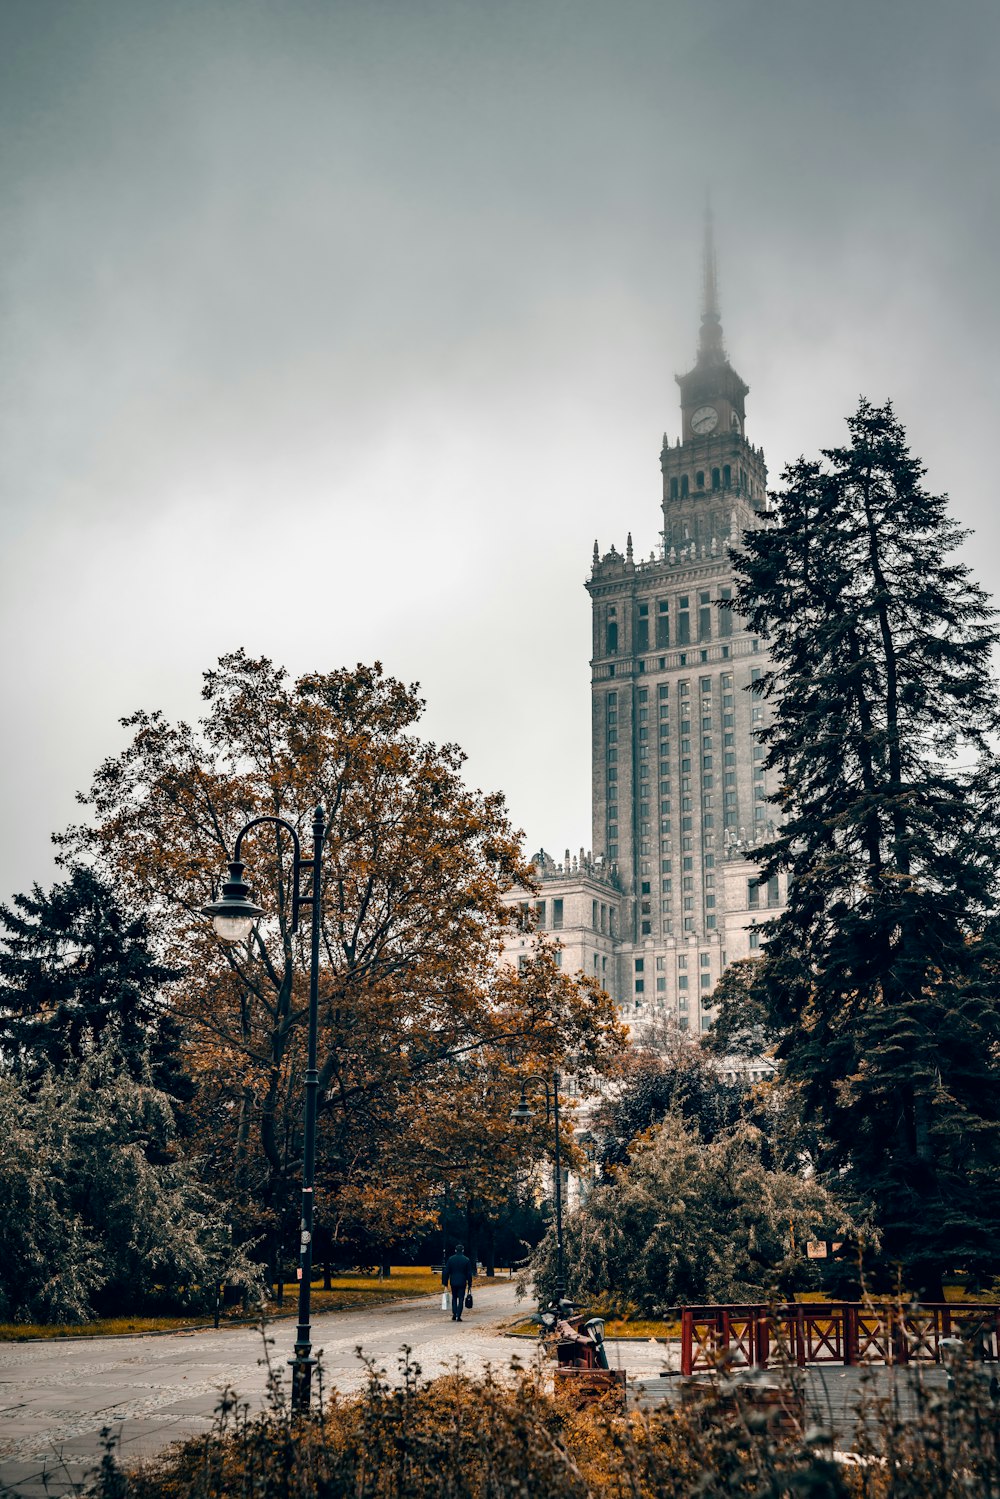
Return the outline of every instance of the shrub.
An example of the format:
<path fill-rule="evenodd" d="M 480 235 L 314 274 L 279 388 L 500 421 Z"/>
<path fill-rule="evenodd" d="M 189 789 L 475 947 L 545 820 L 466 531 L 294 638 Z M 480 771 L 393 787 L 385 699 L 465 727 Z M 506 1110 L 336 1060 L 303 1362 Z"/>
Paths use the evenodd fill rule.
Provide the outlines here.
<path fill-rule="evenodd" d="M 128 1474 L 109 1455 L 96 1478 L 95 1499 L 502 1499 L 679 1499 L 742 1496 L 752 1499 L 956 1499 L 1000 1494 L 1000 1447 L 997 1398 L 972 1364 L 960 1363 L 949 1391 L 918 1389 L 918 1420 L 905 1422 L 893 1402 L 868 1399 L 859 1430 L 857 1462 L 835 1461 L 823 1434 L 755 1408 L 745 1386 L 727 1390 L 723 1379 L 696 1404 L 619 1417 L 599 1408 L 577 1413 L 547 1391 L 541 1367 L 471 1378 L 458 1373 L 426 1382 L 404 1348 L 397 1386 L 371 1364 L 362 1393 L 347 1399 L 334 1396 L 311 1423 L 295 1422 L 276 1378 L 272 1378 L 270 1410 L 253 1418 L 231 1392 L 222 1399 L 211 1436 L 195 1440 Z"/>

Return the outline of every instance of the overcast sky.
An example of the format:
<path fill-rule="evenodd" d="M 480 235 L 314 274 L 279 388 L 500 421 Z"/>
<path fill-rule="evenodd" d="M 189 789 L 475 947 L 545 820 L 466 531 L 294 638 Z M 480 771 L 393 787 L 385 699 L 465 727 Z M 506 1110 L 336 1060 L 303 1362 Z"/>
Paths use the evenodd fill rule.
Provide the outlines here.
<path fill-rule="evenodd" d="M 75 816 L 73 795 L 125 740 L 116 720 L 141 705 L 197 717 L 201 672 L 238 644 L 301 672 L 380 658 L 391 673 L 424 685 L 427 734 L 463 744 L 474 783 L 503 791 L 531 849 L 589 845 L 589 602 L 583 587 L 595 538 L 649 554 L 659 531 L 659 441 L 679 428 L 675 374 L 692 364 L 697 338 L 701 216 L 707 187 L 715 207 L 723 320 L 730 357 L 749 384 L 748 436 L 764 445 L 773 480 L 791 457 L 839 442 L 858 395 L 893 399 L 935 486 L 977 533 L 968 556 L 992 592 L 1000 585 L 997 455 L 998 48 L 1000 7 L 986 0 L 285 0 L 1 0 L 0 185 L 2 192 L 2 698 L 4 713 L 0 897 L 52 876 L 49 835 Z"/>

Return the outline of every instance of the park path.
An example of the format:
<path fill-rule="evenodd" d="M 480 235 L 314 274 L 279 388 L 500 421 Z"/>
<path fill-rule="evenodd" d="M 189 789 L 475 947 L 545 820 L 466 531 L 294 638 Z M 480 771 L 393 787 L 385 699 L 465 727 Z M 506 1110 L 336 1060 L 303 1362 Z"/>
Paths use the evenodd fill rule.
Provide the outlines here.
<path fill-rule="evenodd" d="M 261 1335 L 257 1329 L 234 1328 L 155 1336 L 0 1344 L 0 1492 L 28 1498 L 77 1494 L 86 1475 L 101 1458 L 101 1429 L 108 1426 L 118 1435 L 124 1462 L 150 1455 L 172 1442 L 208 1431 L 221 1391 L 228 1385 L 255 1408 L 263 1404 L 266 1382 Z M 452 1323 L 437 1297 L 410 1300 L 354 1312 L 318 1314 L 313 1321 L 314 1348 L 323 1351 L 324 1385 L 349 1393 L 366 1377 L 356 1351 L 359 1345 L 394 1377 L 401 1347 L 407 1344 L 426 1378 L 453 1368 L 459 1358 L 467 1372 L 508 1365 L 512 1356 L 531 1357 L 534 1345 L 504 1339 L 503 1330 L 518 1313 L 533 1310 L 533 1301 L 518 1302 L 511 1281 L 477 1284 L 474 1310 L 466 1312 L 461 1325 Z M 271 1325 L 273 1364 L 284 1372 L 294 1343 L 295 1320 L 282 1320 Z M 629 1344 L 624 1357 L 630 1368 L 640 1365 L 652 1371 L 661 1367 L 658 1352 Z"/>

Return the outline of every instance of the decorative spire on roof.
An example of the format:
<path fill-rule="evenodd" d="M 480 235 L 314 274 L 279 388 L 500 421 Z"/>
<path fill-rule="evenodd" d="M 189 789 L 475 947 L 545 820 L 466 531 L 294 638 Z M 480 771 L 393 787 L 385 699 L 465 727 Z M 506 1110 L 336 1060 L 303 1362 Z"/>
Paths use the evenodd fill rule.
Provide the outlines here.
<path fill-rule="evenodd" d="M 719 305 L 717 267 L 714 240 L 714 226 L 710 202 L 706 202 L 702 267 L 703 300 L 698 362 L 724 362 L 726 358 L 724 346 Z"/>

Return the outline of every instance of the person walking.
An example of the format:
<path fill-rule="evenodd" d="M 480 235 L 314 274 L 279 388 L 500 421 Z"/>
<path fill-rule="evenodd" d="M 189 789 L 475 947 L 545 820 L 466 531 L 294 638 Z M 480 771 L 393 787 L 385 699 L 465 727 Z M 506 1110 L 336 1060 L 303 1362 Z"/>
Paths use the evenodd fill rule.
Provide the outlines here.
<path fill-rule="evenodd" d="M 473 1269 L 470 1259 L 464 1254 L 464 1245 L 458 1244 L 454 1252 L 448 1259 L 443 1269 L 442 1284 L 446 1287 L 450 1286 L 452 1299 L 452 1321 L 461 1322 L 466 1296 L 471 1289 L 473 1282 Z"/>

